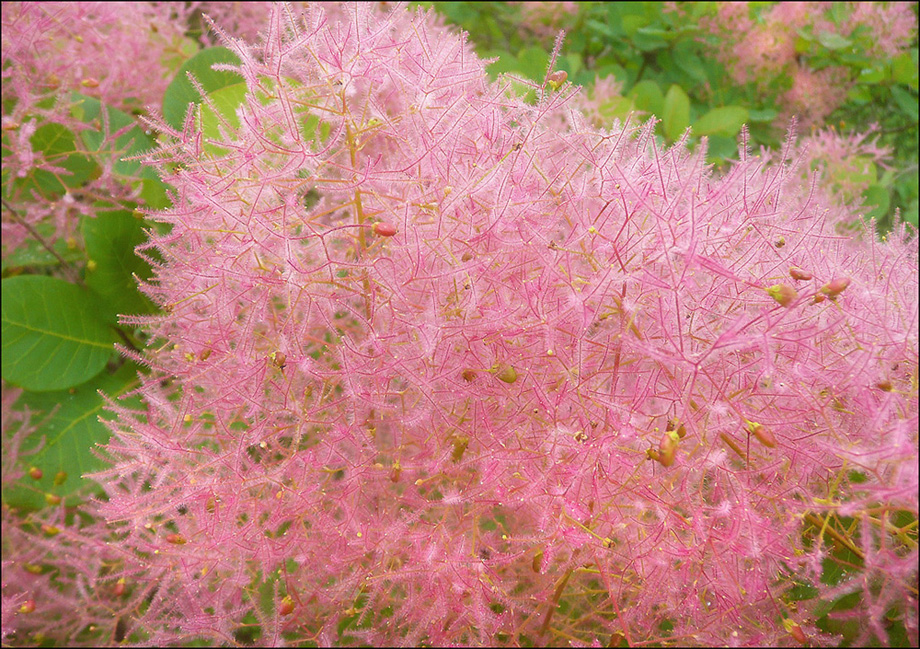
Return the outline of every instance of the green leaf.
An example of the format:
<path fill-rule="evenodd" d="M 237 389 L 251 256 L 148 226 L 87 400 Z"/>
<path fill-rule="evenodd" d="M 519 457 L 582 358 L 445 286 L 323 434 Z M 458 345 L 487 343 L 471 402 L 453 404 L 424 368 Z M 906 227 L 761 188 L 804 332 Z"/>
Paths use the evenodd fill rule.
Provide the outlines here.
<path fill-rule="evenodd" d="M 668 46 L 668 42 L 671 36 L 667 31 L 659 28 L 645 27 L 637 29 L 633 37 L 633 43 L 640 51 L 652 51 L 664 48 Z"/>
<path fill-rule="evenodd" d="M 240 83 L 240 76 L 236 73 L 212 70 L 211 66 L 217 63 L 240 65 L 238 57 L 227 48 L 215 47 L 203 50 L 184 63 L 164 94 L 163 107 L 163 115 L 167 123 L 177 129 L 181 129 L 190 103 L 200 103 L 201 97 L 187 77 L 187 73 L 192 73 L 201 85 L 205 93 L 211 93 L 223 87 Z"/>
<path fill-rule="evenodd" d="M 154 148 L 154 142 L 131 115 L 112 107 L 106 107 L 106 117 L 108 137 L 102 119 L 102 105 L 99 100 L 72 92 L 73 103 L 71 111 L 75 117 L 96 127 L 83 130 L 80 135 L 86 147 L 90 152 L 108 158 L 117 158 L 112 168 L 115 174 L 125 177 L 137 177 L 142 167 L 140 161 L 123 159 Z M 113 141 L 111 136 L 116 133 L 120 133 Z"/>
<path fill-rule="evenodd" d="M 686 130 L 690 124 L 690 99 L 681 87 L 675 84 L 669 88 L 665 98 L 662 116 L 665 134 L 670 141 L 676 141 Z"/>
<path fill-rule="evenodd" d="M 852 41 L 842 36 L 835 32 L 823 31 L 818 34 L 818 41 L 826 48 L 832 50 L 840 50 L 852 46 Z"/>
<path fill-rule="evenodd" d="M 876 67 L 865 68 L 860 71 L 857 82 L 863 84 L 874 85 L 883 82 L 887 76 L 886 66 L 874 66 Z"/>
<path fill-rule="evenodd" d="M 698 136 L 709 135 L 719 135 L 731 137 L 737 135 L 748 118 L 748 111 L 740 106 L 726 106 L 713 109 L 704 115 L 693 124 L 693 133 Z"/>
<path fill-rule="evenodd" d="M 662 115 L 664 107 L 664 95 L 656 81 L 646 80 L 638 83 L 630 90 L 627 96 L 633 100 L 637 109 L 656 115 Z"/>
<path fill-rule="evenodd" d="M 106 468 L 104 462 L 92 452 L 95 446 L 107 442 L 110 431 L 98 418 L 107 414 L 100 390 L 113 399 L 138 386 L 137 365 L 127 362 L 115 373 L 104 372 L 85 384 L 67 390 L 38 393 L 25 391 L 15 405 L 15 409 L 28 408 L 32 416 L 31 421 L 40 424 L 39 428 L 25 439 L 22 447 L 24 468 L 34 466 L 42 470 L 43 476 L 38 482 L 25 475 L 18 484 L 3 489 L 3 502 L 12 507 L 33 510 L 45 506 L 44 492 L 66 497 L 93 484 L 80 476 Z M 62 470 L 67 478 L 58 484 L 54 479 Z M 68 499 L 65 504 L 75 504 Z M 29 453 L 38 447 L 38 452 Z"/>
<path fill-rule="evenodd" d="M 27 390 L 38 391 L 59 390 L 82 384 L 101 372 L 113 354 L 114 333 L 99 315 L 98 305 L 91 294 L 77 286 L 56 278 L 33 275 L 25 275 L 2 280 L 2 378 Z"/>
<path fill-rule="evenodd" d="M 894 58 L 891 62 L 892 77 L 895 82 L 906 85 L 916 91 L 918 87 L 918 67 L 909 53 L 903 53 Z"/>
<path fill-rule="evenodd" d="M 890 204 L 890 194 L 885 188 L 877 184 L 873 184 L 866 188 L 862 193 L 864 206 L 868 210 L 864 217 L 869 218 L 881 219 L 887 214 Z"/>
<path fill-rule="evenodd" d="M 55 123 L 46 123 L 39 127 L 30 139 L 33 150 L 41 153 L 48 163 L 67 170 L 63 172 L 54 172 L 42 169 L 34 169 L 27 177 L 15 179 L 16 187 L 27 195 L 30 190 L 35 190 L 38 194 L 51 197 L 65 193 L 68 188 L 77 188 L 99 174 L 99 166 L 82 154 L 78 154 L 73 133 L 62 125 Z"/>
<path fill-rule="evenodd" d="M 917 97 L 906 90 L 898 86 L 892 86 L 891 89 L 892 96 L 895 102 L 901 110 L 911 121 L 916 122 L 920 117 L 918 113 L 918 106 Z"/>
<path fill-rule="evenodd" d="M 752 122 L 759 122 L 772 123 L 776 118 L 778 114 L 777 110 L 772 108 L 758 109 L 752 108 L 748 110 L 748 119 Z"/>
<path fill-rule="evenodd" d="M 237 114 L 237 109 L 246 100 L 247 86 L 243 83 L 237 83 L 225 87 L 208 94 L 208 98 L 214 109 L 205 102 L 200 103 L 198 117 L 199 121 L 198 125 L 205 139 L 204 148 L 207 153 L 220 157 L 230 152 L 225 148 L 207 141 L 212 140 L 222 141 L 226 140 L 226 135 L 221 135 L 221 130 L 237 130 L 240 126 L 240 120 Z"/>
<path fill-rule="evenodd" d="M 61 262 L 33 237 L 29 237 L 2 259 L 2 269 L 5 273 L 8 269 L 37 268 L 57 267 Z M 56 228 L 54 223 L 47 220 L 34 225 L 34 228 L 45 241 L 54 241 L 52 248 L 67 262 L 77 266 L 81 265 L 84 258 L 84 252 L 76 246 L 69 247 L 66 238 L 55 238 Z"/>
<path fill-rule="evenodd" d="M 115 321 L 118 315 L 153 313 L 154 309 L 151 303 L 138 289 L 135 275 L 143 279 L 148 279 L 152 273 L 148 263 L 134 253 L 135 247 L 145 241 L 147 237 L 143 229 L 143 221 L 133 216 L 132 212 L 124 210 L 98 212 L 96 218 L 83 220 L 82 229 L 87 255 L 92 263 L 87 267 L 85 283 L 102 298 L 101 312 L 107 319 Z"/>
<path fill-rule="evenodd" d="M 522 74 L 530 79 L 538 82 L 542 82 L 545 76 L 549 59 L 548 53 L 544 49 L 536 47 L 524 48 L 519 52 L 517 58 L 518 62 L 517 69 Z"/>

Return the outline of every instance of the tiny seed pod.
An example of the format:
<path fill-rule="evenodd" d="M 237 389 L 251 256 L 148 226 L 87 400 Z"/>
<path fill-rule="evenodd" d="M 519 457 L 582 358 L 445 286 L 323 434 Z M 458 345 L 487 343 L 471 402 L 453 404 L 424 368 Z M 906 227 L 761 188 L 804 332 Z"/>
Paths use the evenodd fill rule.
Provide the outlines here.
<path fill-rule="evenodd" d="M 398 460 L 393 463 L 390 474 L 389 478 L 391 482 L 395 483 L 399 482 L 401 474 L 401 466 Z"/>
<path fill-rule="evenodd" d="M 581 443 L 585 443 L 588 439 L 588 435 L 583 431 L 577 431 L 573 437 L 576 442 Z"/>
<path fill-rule="evenodd" d="M 533 572 L 540 573 L 542 566 L 544 553 L 540 549 L 534 556 L 532 562 L 532 568 Z"/>
<path fill-rule="evenodd" d="M 268 355 L 270 360 L 271 360 L 272 364 L 279 368 L 283 370 L 286 365 L 286 356 L 283 352 L 275 351 Z"/>
<path fill-rule="evenodd" d="M 59 505 L 62 501 L 61 497 L 57 495 L 50 493 L 45 493 L 44 497 L 47 504 L 53 506 Z"/>
<path fill-rule="evenodd" d="M 51 537 L 55 536 L 60 533 L 60 529 L 55 526 L 50 525 L 46 524 L 42 524 L 41 527 L 42 530 L 45 535 Z"/>
<path fill-rule="evenodd" d="M 476 375 L 476 371 L 472 369 L 465 369 L 461 375 L 464 380 L 468 382 L 472 382 Z"/>
<path fill-rule="evenodd" d="M 87 78 L 82 80 L 81 85 L 88 88 L 97 88 L 100 84 L 99 80 L 92 77 Z"/>
<path fill-rule="evenodd" d="M 894 389 L 892 383 L 888 380 L 883 380 L 875 384 L 875 387 L 886 392 L 890 392 Z"/>
<path fill-rule="evenodd" d="M 683 439 L 686 435 L 686 430 L 684 425 L 680 423 L 679 419 L 675 417 L 670 419 L 666 427 L 666 431 L 676 431 L 680 439 Z"/>
<path fill-rule="evenodd" d="M 554 91 L 556 90 L 566 82 L 567 78 L 567 72 L 564 70 L 559 70 L 554 72 L 547 77 L 547 81 L 548 83 Z"/>
<path fill-rule="evenodd" d="M 754 435 L 757 440 L 763 445 L 769 448 L 775 448 L 777 445 L 777 441 L 771 430 L 756 422 L 747 421 L 747 427 L 749 432 Z"/>
<path fill-rule="evenodd" d="M 794 279 L 799 280 L 808 280 L 812 279 L 813 275 L 797 268 L 792 267 L 789 271 L 790 276 Z"/>
<path fill-rule="evenodd" d="M 782 284 L 776 284 L 766 289 L 769 295 L 778 303 L 784 307 L 788 307 L 797 299 L 798 295 L 794 288 L 790 286 Z"/>
<path fill-rule="evenodd" d="M 783 626 L 792 638 L 794 639 L 800 644 L 804 645 L 808 643 L 808 639 L 804 631 L 800 625 L 791 619 L 787 618 L 783 620 Z"/>
<path fill-rule="evenodd" d="M 206 348 L 199 353 L 199 359 L 200 361 L 204 361 L 208 359 L 212 352 L 211 348 Z"/>
<path fill-rule="evenodd" d="M 174 533 L 166 535 L 165 539 L 167 542 L 176 545 L 182 545 L 186 543 L 186 539 L 180 534 Z"/>
<path fill-rule="evenodd" d="M 500 380 L 506 383 L 511 384 L 515 383 L 518 377 L 517 373 L 513 366 L 509 365 L 504 365 L 496 372 L 496 377 Z"/>
<path fill-rule="evenodd" d="M 469 261 L 473 258 L 473 254 L 468 251 L 463 253 L 461 257 L 461 261 L 465 262 Z"/>
<path fill-rule="evenodd" d="M 655 461 L 659 461 L 660 457 L 658 450 L 650 446 L 646 451 L 647 459 Z"/>
<path fill-rule="evenodd" d="M 779 237 L 774 243 L 774 244 L 776 248 L 780 248 L 784 247 L 786 242 L 784 237 Z"/>
<path fill-rule="evenodd" d="M 397 234 L 397 229 L 395 225 L 389 223 L 383 222 L 376 222 L 373 227 L 373 232 L 379 236 L 387 237 L 391 237 Z"/>
<path fill-rule="evenodd" d="M 456 463 L 460 462 L 470 442 L 470 438 L 463 436 L 454 438 L 453 445 L 452 460 Z"/>
<path fill-rule="evenodd" d="M 821 287 L 820 291 L 825 295 L 832 300 L 834 300 L 849 286 L 851 282 L 850 278 L 835 278 L 835 279 Z"/>
<path fill-rule="evenodd" d="M 34 612 L 36 608 L 36 603 L 34 599 L 28 599 L 22 604 L 18 610 L 19 613 L 24 614 L 28 614 Z"/>
<path fill-rule="evenodd" d="M 38 468 L 33 466 L 28 471 L 28 475 L 33 479 L 37 481 L 42 479 L 43 474 L 42 470 Z"/>
<path fill-rule="evenodd" d="M 666 431 L 663 435 L 659 443 L 658 454 L 659 454 L 658 461 L 665 467 L 670 467 L 673 463 L 676 457 L 676 453 L 680 438 L 676 431 Z"/>
<path fill-rule="evenodd" d="M 116 582 L 114 589 L 114 593 L 116 597 L 122 597 L 125 593 L 127 589 L 126 584 L 126 579 L 123 577 Z"/>
<path fill-rule="evenodd" d="M 279 608 L 279 614 L 283 616 L 290 615 L 294 610 L 295 606 L 293 600 L 290 596 L 285 596 L 280 603 Z"/>

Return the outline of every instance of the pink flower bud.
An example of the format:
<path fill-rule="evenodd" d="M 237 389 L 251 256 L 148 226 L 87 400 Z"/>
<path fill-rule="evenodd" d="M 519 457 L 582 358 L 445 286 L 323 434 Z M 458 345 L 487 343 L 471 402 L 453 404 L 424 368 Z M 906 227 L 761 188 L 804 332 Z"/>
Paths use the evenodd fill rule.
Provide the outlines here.
<path fill-rule="evenodd" d="M 794 268 L 790 268 L 789 273 L 792 278 L 798 280 L 808 280 L 812 279 L 813 275 L 812 274 L 799 269 L 792 267 Z"/>
<path fill-rule="evenodd" d="M 379 236 L 387 237 L 391 237 L 397 234 L 397 229 L 395 225 L 389 223 L 383 222 L 376 222 L 373 227 L 373 232 Z"/>
<path fill-rule="evenodd" d="M 777 284 L 765 289 L 771 297 L 783 307 L 788 307 L 798 298 L 798 293 L 790 286 L 782 284 Z"/>
<path fill-rule="evenodd" d="M 851 281 L 850 278 L 837 278 L 826 284 L 820 289 L 822 293 L 832 300 L 835 300 L 839 294 L 843 292 L 849 285 Z"/>
<path fill-rule="evenodd" d="M 680 438 L 677 432 L 673 431 L 666 431 L 659 442 L 658 454 L 659 454 L 658 460 L 664 467 L 668 467 L 672 465 L 676 457 L 676 453 Z"/>
<path fill-rule="evenodd" d="M 775 448 L 777 445 L 777 440 L 771 431 L 760 423 L 748 421 L 747 423 L 747 427 L 750 433 L 754 435 L 757 440 L 763 445 L 769 448 Z"/>

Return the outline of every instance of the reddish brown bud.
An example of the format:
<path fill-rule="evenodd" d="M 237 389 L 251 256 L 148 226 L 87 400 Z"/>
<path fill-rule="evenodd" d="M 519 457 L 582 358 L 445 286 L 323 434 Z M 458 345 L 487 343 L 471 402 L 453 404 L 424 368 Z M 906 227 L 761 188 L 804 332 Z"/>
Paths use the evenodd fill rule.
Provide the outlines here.
<path fill-rule="evenodd" d="M 280 603 L 279 608 L 279 615 L 285 616 L 290 615 L 294 610 L 295 606 L 293 601 L 290 596 L 285 596 Z"/>
<path fill-rule="evenodd" d="M 659 442 L 658 455 L 658 460 L 664 467 L 668 467 L 672 465 L 676 457 L 676 453 L 680 438 L 676 431 L 666 431 Z"/>
<path fill-rule="evenodd" d="M 398 460 L 393 463 L 390 474 L 389 478 L 391 482 L 395 483 L 399 482 L 401 474 L 401 466 Z"/>
<path fill-rule="evenodd" d="M 185 538 L 180 534 L 174 533 L 166 535 L 165 540 L 169 543 L 177 545 L 182 545 L 186 543 Z"/>
<path fill-rule="evenodd" d="M 559 70 L 550 74 L 547 78 L 547 83 L 551 86 L 553 90 L 556 90 L 566 82 L 567 78 L 567 72 L 564 70 Z"/>
<path fill-rule="evenodd" d="M 286 365 L 286 356 L 283 352 L 275 351 L 269 354 L 269 358 L 273 365 L 283 370 Z"/>
<path fill-rule="evenodd" d="M 35 480 L 40 480 L 43 476 L 42 470 L 36 467 L 31 467 L 28 471 L 28 475 Z"/>
<path fill-rule="evenodd" d="M 792 278 L 798 280 L 808 280 L 812 279 L 813 275 L 802 270 L 792 267 L 794 268 L 790 268 L 789 273 Z"/>
<path fill-rule="evenodd" d="M 804 631 L 799 624 L 788 618 L 783 620 L 783 625 L 786 630 L 798 643 L 804 645 L 808 643 L 808 639 Z"/>
<path fill-rule="evenodd" d="M 826 284 L 820 289 L 823 294 L 833 300 L 848 287 L 851 282 L 850 278 L 837 278 Z"/>
<path fill-rule="evenodd" d="M 34 612 L 36 608 L 36 603 L 34 599 L 28 599 L 22 604 L 18 610 L 18 612 L 24 614 L 28 614 Z"/>
<path fill-rule="evenodd" d="M 392 224 L 384 222 L 376 222 L 373 227 L 373 232 L 379 236 L 387 237 L 391 237 L 397 234 L 397 227 Z"/>
<path fill-rule="evenodd" d="M 126 586 L 126 578 L 120 578 L 116 583 L 114 589 L 114 593 L 116 597 L 122 597 L 125 593 L 127 589 Z"/>
<path fill-rule="evenodd" d="M 55 526 L 50 525 L 46 524 L 42 524 L 41 528 L 45 535 L 51 537 L 55 536 L 60 533 L 60 529 Z"/>
<path fill-rule="evenodd" d="M 875 384 L 875 387 L 886 392 L 891 392 L 893 389 L 893 384 L 888 380 L 883 380 Z"/>
<path fill-rule="evenodd" d="M 750 433 L 754 435 L 757 440 L 763 445 L 769 448 L 775 448 L 777 445 L 777 441 L 771 430 L 756 422 L 747 421 L 747 427 Z"/>
<path fill-rule="evenodd" d="M 59 505 L 62 500 L 60 496 L 53 494 L 49 493 L 45 493 L 44 497 L 47 504 L 53 506 Z"/>

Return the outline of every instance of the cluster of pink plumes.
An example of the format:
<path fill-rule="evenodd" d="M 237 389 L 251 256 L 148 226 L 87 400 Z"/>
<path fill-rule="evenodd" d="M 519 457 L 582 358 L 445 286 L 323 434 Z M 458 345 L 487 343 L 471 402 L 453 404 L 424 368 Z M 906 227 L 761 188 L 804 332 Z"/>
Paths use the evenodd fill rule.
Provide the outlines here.
<path fill-rule="evenodd" d="M 142 410 L 114 403 L 109 470 L 98 475 L 109 497 L 93 511 L 108 523 L 104 568 L 89 560 L 96 590 L 75 588 L 71 596 L 103 598 L 94 628 L 145 643 L 232 642 L 348 644 L 634 644 L 755 645 L 835 644 L 839 639 L 814 625 L 837 597 L 860 591 L 856 615 L 869 637 L 884 638 L 891 613 L 917 642 L 918 245 L 900 224 L 888 237 L 840 235 L 835 225 L 855 218 L 803 177 L 790 153 L 752 155 L 742 141 L 738 162 L 718 176 L 705 164 L 705 145 L 663 147 L 649 124 L 595 129 L 570 111 L 574 90 L 555 70 L 522 101 L 503 80 L 493 83 L 464 39 L 401 7 L 384 14 L 362 4 L 330 13 L 315 5 L 302 16 L 276 7 L 258 47 L 227 37 L 248 93 L 236 110 L 213 104 L 220 121 L 206 138 L 193 111 L 181 133 L 157 122 L 165 137 L 149 157 L 175 189 L 173 207 L 149 217 L 167 225 L 139 250 L 156 268 L 144 290 L 163 310 L 155 317 L 124 319 L 149 333 Z M 831 585 L 820 577 L 843 551 L 858 565 Z"/>

